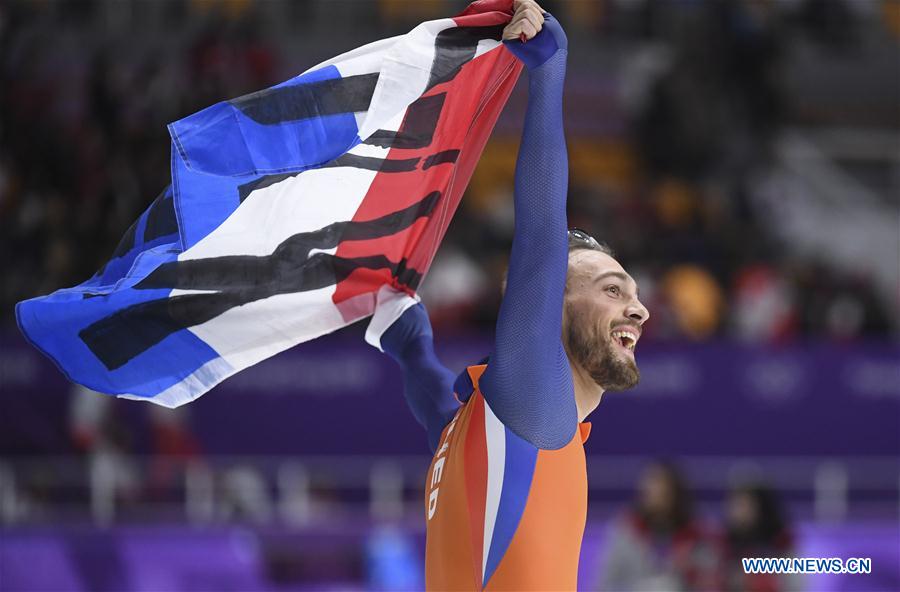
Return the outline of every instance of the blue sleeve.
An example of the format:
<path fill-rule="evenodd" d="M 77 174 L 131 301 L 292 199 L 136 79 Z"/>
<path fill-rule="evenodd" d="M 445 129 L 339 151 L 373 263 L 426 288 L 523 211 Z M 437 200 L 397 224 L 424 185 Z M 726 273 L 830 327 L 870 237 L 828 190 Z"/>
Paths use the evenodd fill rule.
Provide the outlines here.
<path fill-rule="evenodd" d="M 427 431 L 428 442 L 432 452 L 436 451 L 442 431 L 452 418 L 459 405 L 453 394 L 454 374 L 440 363 L 434 351 L 432 331 L 427 312 L 422 304 L 417 304 L 407 309 L 381 336 L 381 347 L 402 367 L 404 379 L 404 395 L 415 418 Z"/>
<path fill-rule="evenodd" d="M 529 96 L 526 118 L 516 167 L 514 192 L 515 228 L 506 288 L 497 323 L 495 346 L 488 365 L 480 381 L 481 391 L 497 417 L 514 432 L 539 448 L 556 449 L 568 443 L 574 435 L 578 422 L 571 371 L 561 339 L 563 304 L 568 258 L 566 206 L 568 166 L 562 116 L 562 102 L 566 55 L 566 38 L 558 22 L 547 14 L 542 32 L 528 42 L 507 42 L 507 47 L 523 61 L 529 70 Z"/>

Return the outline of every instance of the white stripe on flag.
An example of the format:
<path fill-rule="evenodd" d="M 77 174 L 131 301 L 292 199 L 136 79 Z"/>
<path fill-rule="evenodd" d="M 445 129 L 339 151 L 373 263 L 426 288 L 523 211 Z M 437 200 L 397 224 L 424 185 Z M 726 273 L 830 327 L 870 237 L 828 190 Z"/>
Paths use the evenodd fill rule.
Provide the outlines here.
<path fill-rule="evenodd" d="M 222 380 L 238 371 L 221 358 L 214 358 L 185 378 L 150 398 L 131 394 L 124 394 L 116 395 L 120 398 L 139 401 L 151 402 L 169 408 L 175 408 L 196 399 Z"/>
<path fill-rule="evenodd" d="M 359 127 L 359 137 L 363 139 L 367 138 L 378 129 L 383 128 L 384 122 L 392 119 L 399 113 L 405 112 L 408 105 L 415 100 L 424 92 L 431 74 L 435 50 L 435 37 L 441 31 L 456 26 L 454 19 L 440 19 L 420 24 L 396 42 L 384 55 L 379 77 L 373 95 L 371 105 L 363 124 Z"/>
<path fill-rule="evenodd" d="M 352 220 L 378 172 L 350 167 L 308 170 L 275 184 L 253 191 L 235 212 L 213 232 L 179 256 L 180 260 L 231 255 L 269 255 L 286 239 L 298 233 L 314 231 L 335 222 Z M 242 369 L 295 345 L 328 333 L 348 323 L 331 300 L 336 286 L 329 286 L 318 290 L 273 296 L 233 308 L 207 322 L 189 329 L 218 353 L 233 367 Z M 349 153 L 386 157 L 390 148 L 358 145 Z M 405 111 L 386 124 L 387 129 L 395 131 L 400 127 Z M 362 306 L 360 318 L 371 313 L 371 307 Z M 323 249 L 334 254 L 336 248 Z M 366 297 L 374 302 L 374 293 Z"/>
<path fill-rule="evenodd" d="M 476 50 L 475 58 L 476 58 L 496 48 L 502 44 L 503 42 L 492 39 L 483 39 L 478 42 Z"/>
<path fill-rule="evenodd" d="M 311 169 L 269 186 L 252 191 L 242 204 L 216 229 L 178 257 L 180 261 L 232 255 L 266 256 L 271 254 L 285 240 L 298 233 L 315 231 L 334 222 L 351 220 L 366 194 L 378 171 L 342 167 L 338 169 Z"/>
<path fill-rule="evenodd" d="M 484 576 L 488 558 L 502 490 L 505 464 L 505 427 L 495 415 L 486 401 L 484 401 L 485 417 L 485 430 L 487 446 L 487 487 L 485 507 L 482 572 Z"/>
<path fill-rule="evenodd" d="M 344 76 L 379 71 L 380 53 L 386 51 L 398 41 L 403 35 L 392 37 L 382 39 L 354 49 L 320 63 L 304 72 L 309 73 L 331 65 L 335 65 Z"/>
<path fill-rule="evenodd" d="M 268 256 L 285 240 L 298 233 L 314 231 L 335 222 L 352 220 L 378 172 L 350 167 L 308 170 L 267 187 L 254 190 L 219 227 L 179 256 L 179 260 L 200 259 L 230 255 Z M 330 332 L 348 321 L 332 302 L 335 285 L 313 291 L 277 295 L 233 308 L 207 322 L 189 329 L 218 353 L 232 368 L 243 369 L 294 345 Z M 435 35 L 457 25 L 451 18 L 422 23 L 406 35 L 368 45 L 317 66 L 335 65 L 343 77 L 379 71 L 379 80 L 357 136 L 365 139 L 377 129 L 398 130 L 409 104 L 421 95 L 430 77 L 435 51 Z M 360 144 L 348 152 L 367 157 L 386 157 L 390 149 Z M 478 43 L 477 55 L 495 49 L 500 43 L 491 40 Z M 368 295 L 369 300 L 357 303 L 361 317 L 372 312 L 367 306 L 374 295 Z M 500 482 L 495 484 L 497 496 L 502 485 L 503 458 L 499 459 Z M 499 454 L 503 454 L 502 426 L 500 426 Z M 364 114 L 357 114 L 358 125 Z"/>
<path fill-rule="evenodd" d="M 237 368 L 246 368 L 295 345 L 331 332 L 346 323 L 338 308 L 330 301 L 335 289 L 334 285 L 316 290 L 276 295 L 232 308 L 210 321 L 188 329 L 215 350 L 228 363 Z M 373 295 L 369 294 L 368 299 L 373 301 Z"/>

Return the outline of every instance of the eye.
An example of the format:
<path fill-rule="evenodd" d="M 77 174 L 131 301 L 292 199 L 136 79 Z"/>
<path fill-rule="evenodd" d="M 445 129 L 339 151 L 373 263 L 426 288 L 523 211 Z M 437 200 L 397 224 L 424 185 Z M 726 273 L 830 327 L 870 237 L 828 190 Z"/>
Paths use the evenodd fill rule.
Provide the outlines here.
<path fill-rule="evenodd" d="M 615 296 L 619 296 L 620 294 L 620 289 L 618 286 L 614 285 L 610 285 L 606 287 L 606 291 L 611 294 Z"/>

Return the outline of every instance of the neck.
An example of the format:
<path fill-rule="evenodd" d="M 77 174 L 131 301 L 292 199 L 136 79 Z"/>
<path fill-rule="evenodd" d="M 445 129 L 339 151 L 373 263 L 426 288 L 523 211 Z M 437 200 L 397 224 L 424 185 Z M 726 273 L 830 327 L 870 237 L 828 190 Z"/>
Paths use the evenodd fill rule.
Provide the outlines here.
<path fill-rule="evenodd" d="M 575 398 L 579 422 L 584 421 L 587 416 L 596 409 L 600 402 L 604 392 L 603 388 L 598 385 L 585 370 L 578 365 L 574 363 L 569 359 L 570 366 L 572 371 Z"/>

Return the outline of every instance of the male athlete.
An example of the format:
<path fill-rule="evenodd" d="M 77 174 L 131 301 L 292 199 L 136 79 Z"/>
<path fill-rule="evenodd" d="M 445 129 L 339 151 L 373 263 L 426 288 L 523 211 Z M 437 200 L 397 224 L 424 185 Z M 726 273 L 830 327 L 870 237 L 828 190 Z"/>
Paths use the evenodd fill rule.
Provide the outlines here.
<path fill-rule="evenodd" d="M 580 549 L 586 518 L 587 487 L 584 448 L 590 424 L 580 422 L 597 407 L 604 391 L 629 389 L 639 381 L 633 351 L 649 313 L 638 299 L 636 284 L 604 246 L 580 231 L 568 231 L 566 226 L 567 158 L 562 122 L 562 96 L 568 40 L 558 23 L 531 0 L 516 1 L 514 17 L 502 34 L 508 48 L 523 62 L 529 73 L 529 102 L 515 175 L 515 230 L 507 281 L 497 324 L 495 348 L 486 364 L 471 366 L 455 380 L 434 355 L 431 327 L 424 307 L 406 294 L 382 287 L 366 339 L 393 357 L 404 370 L 405 396 L 416 418 L 426 429 L 435 454 L 426 479 L 425 508 L 427 522 L 426 585 L 431 590 L 575 590 Z"/>

